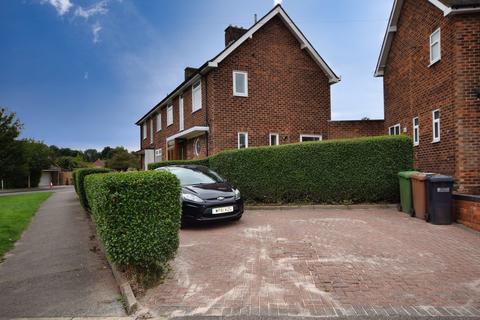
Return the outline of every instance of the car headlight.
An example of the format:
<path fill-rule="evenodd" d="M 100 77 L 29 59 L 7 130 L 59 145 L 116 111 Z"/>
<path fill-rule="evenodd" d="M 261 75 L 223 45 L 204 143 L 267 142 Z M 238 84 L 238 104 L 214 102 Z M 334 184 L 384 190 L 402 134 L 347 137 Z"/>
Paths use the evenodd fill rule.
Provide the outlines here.
<path fill-rule="evenodd" d="M 237 189 L 235 189 L 234 192 L 235 196 L 235 200 L 239 200 L 241 197 L 240 191 Z"/>
<path fill-rule="evenodd" d="M 204 200 L 197 196 L 193 194 L 187 193 L 182 193 L 182 199 L 185 200 L 193 202 L 202 203 L 204 202 Z"/>

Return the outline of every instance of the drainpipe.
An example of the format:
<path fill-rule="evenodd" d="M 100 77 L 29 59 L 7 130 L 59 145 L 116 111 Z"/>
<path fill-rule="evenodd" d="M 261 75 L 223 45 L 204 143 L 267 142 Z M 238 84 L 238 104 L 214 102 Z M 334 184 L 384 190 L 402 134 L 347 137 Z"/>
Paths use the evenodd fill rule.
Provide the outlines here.
<path fill-rule="evenodd" d="M 205 118 L 206 126 L 209 127 L 208 107 L 208 79 L 206 75 L 205 77 L 205 95 L 206 99 L 205 104 Z M 209 142 L 208 144 L 209 138 L 209 132 L 207 132 L 206 135 L 206 157 L 210 156 L 209 155 Z"/>

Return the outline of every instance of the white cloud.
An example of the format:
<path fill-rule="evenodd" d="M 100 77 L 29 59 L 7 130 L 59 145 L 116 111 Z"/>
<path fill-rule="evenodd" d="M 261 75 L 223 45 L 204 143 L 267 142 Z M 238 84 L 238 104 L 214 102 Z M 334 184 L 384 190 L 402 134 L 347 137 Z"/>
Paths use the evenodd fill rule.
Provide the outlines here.
<path fill-rule="evenodd" d="M 62 16 L 68 12 L 71 8 L 74 5 L 69 1 L 71 0 L 44 0 L 40 3 L 47 3 L 51 5 L 56 9 L 58 14 L 61 16 Z"/>
<path fill-rule="evenodd" d="M 84 79 L 87 80 L 88 80 L 89 76 L 89 72 L 85 72 L 84 75 Z"/>
<path fill-rule="evenodd" d="M 85 9 L 79 6 L 77 8 L 75 11 L 75 16 L 81 17 L 87 19 L 92 16 L 99 15 L 103 15 L 107 13 L 108 11 L 107 5 L 107 1 L 103 0 Z"/>
<path fill-rule="evenodd" d="M 100 32 L 102 29 L 102 27 L 99 22 L 97 22 L 92 26 L 93 42 L 96 43 L 100 41 Z"/>
<path fill-rule="evenodd" d="M 279 5 L 281 5 L 283 1 L 284 0 L 274 0 L 274 6 Z"/>

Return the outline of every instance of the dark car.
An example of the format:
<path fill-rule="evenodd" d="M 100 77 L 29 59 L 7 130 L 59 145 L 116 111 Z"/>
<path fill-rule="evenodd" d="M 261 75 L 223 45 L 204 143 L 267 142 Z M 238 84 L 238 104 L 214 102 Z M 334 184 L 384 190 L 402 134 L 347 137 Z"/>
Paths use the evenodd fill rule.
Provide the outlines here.
<path fill-rule="evenodd" d="M 199 221 L 239 220 L 242 216 L 244 209 L 243 199 L 241 198 L 240 191 L 233 186 L 219 175 L 207 167 L 195 165 L 173 165 L 155 169 L 167 171 L 177 176 L 180 181 L 182 188 L 182 222 Z"/>

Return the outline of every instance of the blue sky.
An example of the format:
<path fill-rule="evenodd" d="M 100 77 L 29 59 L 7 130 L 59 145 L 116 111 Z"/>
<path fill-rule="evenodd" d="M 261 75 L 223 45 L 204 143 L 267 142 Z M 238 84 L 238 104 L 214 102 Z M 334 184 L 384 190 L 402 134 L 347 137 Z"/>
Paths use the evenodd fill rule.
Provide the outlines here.
<path fill-rule="evenodd" d="M 22 136 L 41 140 L 48 144 L 81 149 L 122 145 L 132 150 L 139 149 L 139 131 L 133 123 L 183 80 L 183 69 L 187 66 L 198 66 L 218 53 L 223 47 L 225 26 L 232 24 L 248 27 L 253 23 L 253 15 L 262 16 L 273 7 L 274 0 L 42 0 L 2 0 L 0 4 L 0 105 L 16 112 L 25 125 Z M 332 105 L 333 119 L 383 118 L 383 91 L 381 78 L 374 78 L 373 74 L 393 0 L 283 0 L 283 7 L 326 61 L 343 80 L 332 87 Z"/>

